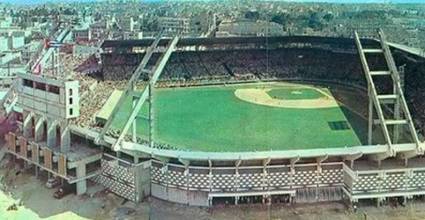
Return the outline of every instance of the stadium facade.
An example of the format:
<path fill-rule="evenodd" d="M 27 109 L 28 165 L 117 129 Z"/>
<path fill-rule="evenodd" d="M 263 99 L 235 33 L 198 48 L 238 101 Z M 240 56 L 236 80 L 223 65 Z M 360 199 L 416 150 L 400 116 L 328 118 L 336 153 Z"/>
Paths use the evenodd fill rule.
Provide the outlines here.
<path fill-rule="evenodd" d="M 378 205 L 393 197 L 400 198 L 404 201 L 425 194 L 425 161 L 422 156 L 425 145 L 423 141 L 425 117 L 423 110 L 425 57 L 418 52 L 406 47 L 386 42 L 384 36 L 380 39 L 338 38 L 307 36 L 285 36 L 287 37 L 217 38 L 149 39 L 133 41 L 105 41 L 102 46 L 102 78 L 110 81 L 127 80 L 128 84 L 120 97 L 132 97 L 134 104 L 121 132 L 113 135 L 108 130 L 120 106 L 120 99 L 100 127 L 82 127 L 72 122 L 85 113 L 67 102 L 79 91 L 74 87 L 78 81 L 35 77 L 25 74 L 20 75 L 15 91 L 18 98 L 15 105 L 23 107 L 22 118 L 19 131 L 6 135 L 8 152 L 35 169 L 37 173 L 44 170 L 77 185 L 77 194 L 85 193 L 87 181 L 93 181 L 103 185 L 113 192 L 131 201 L 139 202 L 149 196 L 173 202 L 197 206 L 210 206 L 222 203 L 245 203 L 260 202 L 304 203 L 327 201 L 346 201 L 354 203 L 364 199 L 375 199 Z M 139 140 L 136 134 L 136 117 L 143 103 L 154 100 L 151 90 L 155 87 L 172 87 L 233 84 L 259 81 L 294 81 L 331 83 L 351 88 L 369 97 L 369 131 L 367 144 L 360 146 L 345 146 L 329 148 L 234 152 L 207 152 L 192 150 L 182 150 L 160 146 L 155 141 L 155 134 L 150 131 L 147 140 Z M 141 93 L 134 93 L 141 78 L 145 86 Z M 56 109 L 43 107 L 40 103 L 46 104 L 59 103 Z M 372 140 L 373 133 L 381 133 L 382 141 Z M 40 93 L 40 85 L 47 85 L 47 89 Z M 373 80 L 377 75 L 389 78 Z M 384 96 L 376 91 L 381 89 L 386 92 Z M 372 53 L 371 57 L 365 58 L 365 53 Z M 267 64 L 262 63 L 262 59 L 268 59 Z M 149 116 L 150 126 L 154 123 Z"/>

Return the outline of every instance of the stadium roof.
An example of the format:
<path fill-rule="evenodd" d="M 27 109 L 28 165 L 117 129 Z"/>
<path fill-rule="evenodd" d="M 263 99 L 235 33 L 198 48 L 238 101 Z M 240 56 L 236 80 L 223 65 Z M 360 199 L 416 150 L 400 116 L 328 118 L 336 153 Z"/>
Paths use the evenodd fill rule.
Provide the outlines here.
<path fill-rule="evenodd" d="M 183 38 L 179 40 L 178 47 L 187 46 L 200 46 L 219 45 L 242 44 L 263 44 L 270 43 L 268 44 L 279 43 L 302 43 L 325 44 L 331 44 L 343 46 L 348 46 L 353 47 L 355 46 L 353 38 L 330 37 L 310 36 L 279 36 L 277 37 L 237 37 L 215 38 Z M 154 41 L 153 37 L 148 39 L 134 40 L 105 40 L 101 47 L 103 48 L 120 47 L 147 47 Z M 376 45 L 377 41 L 370 39 L 363 39 L 363 45 Z M 159 43 L 160 47 L 166 45 L 170 39 L 168 38 L 163 38 Z"/>
<path fill-rule="evenodd" d="M 236 45 L 263 44 L 272 44 L 279 43 L 286 44 L 297 43 L 301 44 L 308 43 L 314 45 L 332 45 L 336 48 L 340 48 L 355 49 L 355 43 L 353 38 L 335 37 L 309 36 L 279 36 L 275 37 L 235 37 L 213 38 L 183 38 L 179 40 L 177 47 L 204 46 Z M 105 40 L 101 46 L 103 48 L 122 48 L 145 47 L 150 46 L 154 40 L 153 38 L 146 38 L 148 39 L 134 40 Z M 399 44 L 393 43 L 389 43 L 390 47 L 397 50 L 402 51 L 416 58 L 425 58 L 425 51 Z M 361 45 L 372 48 L 380 48 L 379 42 L 377 40 L 369 38 L 364 38 Z M 159 46 L 164 46 L 169 42 L 170 38 L 164 38 L 159 41 Z"/>

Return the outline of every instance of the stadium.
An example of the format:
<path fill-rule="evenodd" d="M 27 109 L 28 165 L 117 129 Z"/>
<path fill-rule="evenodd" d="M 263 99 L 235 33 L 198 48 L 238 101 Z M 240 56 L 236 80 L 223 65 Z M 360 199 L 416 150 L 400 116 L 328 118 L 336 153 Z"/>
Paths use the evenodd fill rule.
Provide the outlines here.
<path fill-rule="evenodd" d="M 411 48 L 386 42 L 384 34 L 371 38 L 360 38 L 357 34 L 350 38 L 305 36 L 211 38 L 162 38 L 138 40 L 105 41 L 102 46 L 100 79 L 96 88 L 104 88 L 101 97 L 88 95 L 80 99 L 80 117 L 72 120 L 69 126 L 72 141 L 102 149 L 99 175 L 91 176 L 91 180 L 105 186 L 116 194 L 136 202 L 150 196 L 173 202 L 197 206 L 209 206 L 223 204 L 262 203 L 306 203 L 326 201 L 346 201 L 353 204 L 361 200 L 374 200 L 379 206 L 393 197 L 405 201 L 425 194 L 425 163 L 423 157 L 425 118 L 424 105 L 425 57 Z M 89 90 L 80 80 L 82 93 Z M 95 114 L 88 109 L 97 109 Z"/>
<path fill-rule="evenodd" d="M 348 198 L 356 202 L 358 198 L 384 198 L 386 193 L 397 191 L 397 185 L 391 186 L 391 172 L 376 192 L 356 188 L 372 183 L 369 166 L 375 166 L 377 179 L 382 161 L 390 161 L 393 153 L 388 153 L 384 137 L 379 126 L 373 126 L 372 141 L 368 143 L 368 103 L 367 83 L 354 39 L 310 37 L 286 37 L 258 38 L 207 39 L 181 39 L 167 62 L 152 94 L 152 110 L 146 103 L 139 112 L 136 133 L 141 140 L 154 139 L 153 143 L 145 142 L 151 147 L 122 144 L 122 148 L 151 153 L 153 157 L 151 171 L 151 194 L 156 197 L 180 203 L 210 205 L 227 199 L 231 202 L 262 201 L 263 197 L 279 201 L 307 202 Z M 148 47 L 153 41 L 125 41 L 121 42 L 105 42 L 103 46 L 105 51 L 102 58 L 104 79 L 129 78 L 125 73 L 132 73 L 143 56 L 134 52 L 137 47 Z M 421 78 L 418 71 L 408 68 L 419 68 L 417 64 L 409 65 L 410 55 L 406 51 L 394 48 L 395 59 L 407 66 L 402 80 L 406 88 L 415 88 L 414 84 Z M 127 99 L 124 107 L 120 108 L 111 127 L 122 129 L 131 109 L 131 99 Z M 366 167 L 368 180 L 356 177 L 358 186 L 347 187 L 346 176 L 350 169 L 360 169 Z M 382 54 L 372 54 L 368 59 L 369 65 L 379 70 L 385 67 L 385 60 Z M 407 132 L 401 132 L 397 145 L 401 149 L 394 149 L 399 157 L 413 140 L 409 140 Z M 418 116 L 415 99 L 416 91 L 405 90 L 414 116 Z M 363 44 L 370 48 L 381 48 L 378 40 L 364 40 Z M 153 54 L 152 59 L 146 66 L 153 66 L 160 61 L 160 54 Z M 166 40 L 160 40 L 157 45 L 168 46 Z M 384 82 L 380 82 L 383 91 L 389 86 Z M 420 127 L 420 119 L 416 117 L 416 127 Z M 149 124 L 150 110 L 153 123 Z M 359 159 L 359 164 L 352 162 Z"/>

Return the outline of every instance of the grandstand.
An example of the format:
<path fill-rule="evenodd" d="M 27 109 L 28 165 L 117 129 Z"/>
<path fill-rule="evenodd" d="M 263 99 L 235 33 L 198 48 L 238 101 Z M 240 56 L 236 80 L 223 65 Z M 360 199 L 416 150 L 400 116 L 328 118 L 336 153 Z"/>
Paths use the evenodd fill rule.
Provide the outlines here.
<path fill-rule="evenodd" d="M 423 158 L 425 115 L 423 100 L 425 95 L 424 82 L 425 58 L 413 53 L 407 48 L 388 44 L 381 32 L 380 39 L 338 38 L 305 36 L 212 38 L 162 38 L 138 40 L 106 41 L 102 44 L 101 69 L 95 80 L 84 77 L 82 90 L 80 117 L 72 119 L 69 128 L 74 139 L 93 147 L 101 146 L 103 154 L 100 164 L 100 174 L 91 179 L 115 193 L 136 202 L 150 196 L 173 202 L 199 206 L 208 206 L 224 203 L 242 203 L 247 201 L 296 203 L 345 200 L 354 204 L 362 200 L 373 200 L 382 205 L 389 197 L 400 197 L 406 202 L 416 196 L 425 194 L 425 162 Z"/>
<path fill-rule="evenodd" d="M 397 67 L 405 66 L 399 77 L 420 143 L 415 145 L 405 127 L 394 143 L 386 144 L 385 133 L 378 124 L 368 128 L 371 95 L 367 95 L 370 83 L 365 76 L 363 60 L 359 59 L 359 47 L 353 39 L 300 36 L 287 37 L 210 39 L 180 39 L 163 70 L 149 98 L 137 116 L 138 122 L 133 124 L 133 137 L 120 133 L 120 128 L 125 127 L 125 120 L 132 110 L 131 99 L 119 110 L 109 134 L 118 139 L 123 138 L 122 142 L 105 141 L 124 152 L 147 152 L 151 158 L 151 195 L 165 200 L 194 205 L 211 205 L 225 201 L 236 203 L 259 197 L 272 201 L 305 202 L 342 200 L 347 199 L 354 203 L 363 199 L 375 199 L 381 205 L 390 197 L 400 197 L 406 200 L 421 194 L 422 159 L 415 157 L 423 146 L 424 123 L 421 99 L 424 93 L 418 83 L 423 82 L 424 58 L 401 47 L 392 46 L 391 51 Z M 103 45 L 102 63 L 103 67 L 102 78 L 106 80 L 124 80 L 130 78 L 141 60 L 149 51 L 148 46 L 155 43 L 152 39 L 135 41 L 105 41 Z M 292 99 L 297 103 L 319 100 L 324 95 L 315 89 L 325 93 L 338 104 L 334 107 L 307 109 L 275 106 Z M 371 72 L 386 69 L 386 57 L 376 53 L 380 51 L 371 49 L 366 61 L 371 68 Z M 238 99 L 237 91 L 249 91 L 263 89 L 263 95 L 269 99 L 281 99 L 264 101 Z M 144 68 L 149 69 L 155 66 L 163 57 L 160 53 L 166 50 L 167 40 L 163 39 L 157 42 L 158 47 L 164 48 L 154 52 Z M 381 48 L 379 40 L 362 38 L 361 43 L 365 48 Z M 377 90 L 388 92 L 392 86 L 382 78 L 375 81 Z M 146 81 L 151 78 L 146 70 L 140 77 Z M 387 116 L 393 113 L 387 105 L 382 111 Z M 397 186 L 396 181 L 409 183 Z M 140 86 L 142 90 L 148 87 L 146 83 Z M 126 60 L 122 66 L 116 62 Z M 331 133 L 339 135 L 329 139 Z M 287 85 L 298 85 L 295 89 Z M 240 104 L 235 111 L 235 103 Z"/>

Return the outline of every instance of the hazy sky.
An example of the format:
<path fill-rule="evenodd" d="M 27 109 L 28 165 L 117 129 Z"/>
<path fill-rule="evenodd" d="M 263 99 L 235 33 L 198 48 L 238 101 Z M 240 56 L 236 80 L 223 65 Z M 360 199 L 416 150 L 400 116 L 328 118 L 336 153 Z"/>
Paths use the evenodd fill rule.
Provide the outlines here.
<path fill-rule="evenodd" d="M 342 3 L 425 3 L 425 0 L 283 0 L 281 1 L 300 2 L 323 2 Z M 0 0 L 1 3 L 23 4 L 37 4 L 49 2 L 61 2 L 60 0 Z M 62 2 L 87 2 L 98 1 L 103 1 L 101 0 L 62 0 Z M 157 1 L 168 1 L 166 0 L 143 0 L 146 1 L 150 1 L 148 2 Z M 179 1 L 177 0 L 172 0 L 175 1 Z"/>

